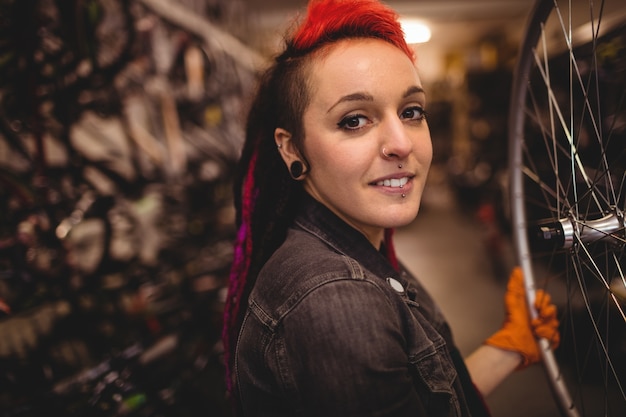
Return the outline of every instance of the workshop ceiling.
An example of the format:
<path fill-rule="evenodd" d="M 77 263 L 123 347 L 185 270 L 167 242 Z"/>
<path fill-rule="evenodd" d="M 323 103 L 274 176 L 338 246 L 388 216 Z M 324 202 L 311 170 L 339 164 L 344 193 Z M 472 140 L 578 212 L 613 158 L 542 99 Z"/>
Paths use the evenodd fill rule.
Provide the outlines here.
<path fill-rule="evenodd" d="M 499 31 L 514 39 L 519 39 L 527 16 L 531 9 L 533 2 L 528 0 L 390 0 L 385 2 L 396 10 L 402 17 L 420 19 L 430 26 L 432 33 L 432 44 L 440 48 L 463 48 L 475 42 L 487 33 Z M 307 0 L 243 0 L 247 6 L 256 31 L 266 39 L 270 40 L 273 35 L 280 38 L 285 29 L 297 14 L 305 9 Z"/>

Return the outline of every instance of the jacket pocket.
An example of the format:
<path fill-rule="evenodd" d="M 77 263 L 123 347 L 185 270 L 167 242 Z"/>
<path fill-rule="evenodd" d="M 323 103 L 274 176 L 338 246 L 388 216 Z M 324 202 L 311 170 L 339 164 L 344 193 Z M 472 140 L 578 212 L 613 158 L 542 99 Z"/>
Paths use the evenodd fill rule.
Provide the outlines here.
<path fill-rule="evenodd" d="M 438 346 L 434 345 L 429 346 L 427 350 L 410 359 L 412 370 L 417 390 L 423 402 L 424 407 L 429 416 L 442 416 L 457 417 L 462 416 L 458 399 L 453 387 L 457 377 L 457 373 L 447 352 L 446 345 L 442 343 Z"/>

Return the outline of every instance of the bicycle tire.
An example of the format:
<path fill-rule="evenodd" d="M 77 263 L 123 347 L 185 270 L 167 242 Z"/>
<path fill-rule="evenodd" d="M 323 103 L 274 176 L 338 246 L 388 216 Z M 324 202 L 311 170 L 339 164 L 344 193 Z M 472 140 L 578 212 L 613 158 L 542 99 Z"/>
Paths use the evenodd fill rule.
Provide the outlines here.
<path fill-rule="evenodd" d="M 559 310 L 561 346 L 552 352 L 548 340 L 540 340 L 543 364 L 557 404 L 564 416 L 623 416 L 626 409 L 626 243 L 624 230 L 626 167 L 626 110 L 626 7 L 617 1 L 538 0 L 531 11 L 520 48 L 513 79 L 509 117 L 509 157 L 511 217 L 514 242 L 519 263 L 524 271 L 525 285 L 532 317 L 536 316 L 532 304 L 537 289 L 542 288 L 551 294 Z"/>

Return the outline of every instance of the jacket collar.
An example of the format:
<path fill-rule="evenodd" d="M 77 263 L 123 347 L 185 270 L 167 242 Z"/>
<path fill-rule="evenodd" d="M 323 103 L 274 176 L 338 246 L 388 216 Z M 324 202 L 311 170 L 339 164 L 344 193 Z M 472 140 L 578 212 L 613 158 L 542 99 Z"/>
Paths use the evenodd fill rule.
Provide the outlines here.
<path fill-rule="evenodd" d="M 363 234 L 349 225 L 325 206 L 306 193 L 301 202 L 300 210 L 295 220 L 296 226 L 316 236 L 339 253 L 357 260 L 362 266 L 381 277 L 393 277 L 399 280 L 399 275 L 383 253 L 375 248 Z"/>

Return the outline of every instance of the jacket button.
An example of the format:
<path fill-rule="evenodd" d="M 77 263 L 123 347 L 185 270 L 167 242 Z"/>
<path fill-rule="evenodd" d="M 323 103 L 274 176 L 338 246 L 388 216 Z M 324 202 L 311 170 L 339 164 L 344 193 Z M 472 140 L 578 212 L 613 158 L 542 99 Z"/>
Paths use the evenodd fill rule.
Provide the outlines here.
<path fill-rule="evenodd" d="M 397 292 L 401 294 L 402 293 L 404 293 L 404 288 L 400 282 L 393 278 L 390 277 L 386 278 L 387 283 Z"/>

